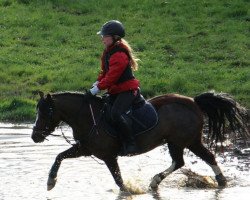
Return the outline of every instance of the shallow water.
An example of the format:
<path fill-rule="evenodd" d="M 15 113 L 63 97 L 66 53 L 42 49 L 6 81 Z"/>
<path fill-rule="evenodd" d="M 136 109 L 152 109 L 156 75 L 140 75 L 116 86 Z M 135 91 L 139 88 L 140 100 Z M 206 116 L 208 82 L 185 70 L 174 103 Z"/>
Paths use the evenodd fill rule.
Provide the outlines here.
<path fill-rule="evenodd" d="M 137 200 L 155 200 L 178 199 L 192 200 L 196 198 L 200 200 L 249 199 L 250 191 L 250 165 L 249 156 L 237 156 L 229 152 L 216 156 L 217 160 L 229 182 L 227 187 L 223 189 L 199 189 L 182 187 L 185 176 L 178 170 L 166 178 L 161 184 L 157 192 L 152 192 L 148 191 L 148 186 L 152 177 L 157 173 L 162 171 L 171 165 L 171 159 L 167 151 L 162 147 L 156 149 L 146 154 L 129 158 L 119 158 L 119 162 L 124 181 L 129 185 L 140 190 L 144 194 L 132 195 L 119 192 L 119 190 L 105 165 L 99 160 L 95 160 L 90 157 L 83 157 L 76 159 L 72 159 L 64 160 L 59 171 L 57 184 L 53 190 L 47 192 L 47 179 L 50 168 L 57 154 L 71 147 L 64 139 L 56 137 L 48 137 L 49 141 L 39 144 L 35 144 L 30 137 L 32 125 L 24 125 L 0 124 L 0 200 L 18 199 L 47 200 L 89 199 L 98 200 L 107 200 L 111 199 L 118 200 L 132 199 Z M 185 168 L 189 168 L 193 171 L 201 175 L 214 176 L 213 172 L 205 163 L 188 151 L 186 151 L 184 156 L 185 162 Z M 63 127 L 63 131 L 67 136 L 71 136 L 71 130 L 67 127 Z M 55 133 L 60 134 L 62 130 L 58 129 Z"/>

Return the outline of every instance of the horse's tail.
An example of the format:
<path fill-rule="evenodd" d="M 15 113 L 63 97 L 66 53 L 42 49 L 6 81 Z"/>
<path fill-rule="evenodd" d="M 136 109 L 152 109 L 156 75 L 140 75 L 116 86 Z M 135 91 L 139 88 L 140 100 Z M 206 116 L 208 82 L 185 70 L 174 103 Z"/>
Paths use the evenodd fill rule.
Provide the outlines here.
<path fill-rule="evenodd" d="M 246 127 L 246 123 L 247 113 L 246 109 L 238 104 L 232 97 L 225 93 L 221 93 L 207 92 L 194 97 L 194 100 L 198 105 L 203 112 L 207 115 L 208 119 L 209 134 L 208 136 L 211 140 L 213 142 L 217 143 L 218 141 L 223 142 L 225 139 L 225 128 L 228 123 L 234 134 L 234 138 L 242 137 L 246 139 L 250 137 L 250 135 Z"/>

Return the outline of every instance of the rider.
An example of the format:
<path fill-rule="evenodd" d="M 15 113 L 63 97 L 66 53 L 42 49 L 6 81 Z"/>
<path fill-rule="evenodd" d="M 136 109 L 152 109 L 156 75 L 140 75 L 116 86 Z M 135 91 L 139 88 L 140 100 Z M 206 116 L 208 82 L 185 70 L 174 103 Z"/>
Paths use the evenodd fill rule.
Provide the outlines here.
<path fill-rule="evenodd" d="M 123 152 L 125 154 L 130 154 L 134 153 L 138 150 L 133 133 L 132 127 L 131 120 L 125 113 L 129 110 L 132 104 L 135 100 L 140 94 L 139 87 L 139 82 L 134 76 L 132 70 L 135 71 L 138 67 L 137 61 L 139 60 L 134 56 L 132 49 L 128 43 L 123 37 L 125 36 L 125 31 L 124 27 L 122 23 L 116 20 L 112 20 L 105 23 L 97 34 L 101 36 L 105 49 L 102 55 L 101 62 L 101 71 L 96 81 L 90 91 L 91 95 L 95 95 L 102 90 L 107 89 L 109 95 L 111 100 L 112 100 L 111 117 L 112 120 L 115 124 L 117 131 L 121 132 L 121 136 L 123 141 L 125 141 Z"/>

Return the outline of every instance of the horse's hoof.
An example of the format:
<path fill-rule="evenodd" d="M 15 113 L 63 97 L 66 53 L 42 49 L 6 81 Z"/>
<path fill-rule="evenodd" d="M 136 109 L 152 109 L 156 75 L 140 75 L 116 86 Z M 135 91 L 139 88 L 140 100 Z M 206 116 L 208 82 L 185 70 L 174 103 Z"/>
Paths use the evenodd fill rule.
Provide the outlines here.
<path fill-rule="evenodd" d="M 160 175 L 155 175 L 157 176 L 154 176 L 150 184 L 150 189 L 155 191 L 156 190 L 158 189 L 158 186 L 161 181 L 162 181 L 160 177 L 158 176 Z"/>
<path fill-rule="evenodd" d="M 156 191 L 158 188 L 158 183 L 157 185 L 156 181 L 153 180 L 150 184 L 149 189 L 149 190 Z"/>
<path fill-rule="evenodd" d="M 128 189 L 124 186 L 122 187 L 120 187 L 120 191 L 123 192 L 128 192 Z"/>
<path fill-rule="evenodd" d="M 47 183 L 47 191 L 49 191 L 54 188 L 57 181 L 57 178 L 53 178 L 49 177 Z"/>
<path fill-rule="evenodd" d="M 218 183 L 218 186 L 223 187 L 225 187 L 227 185 L 227 181 L 225 177 L 224 178 L 223 174 L 218 174 L 220 175 L 216 175 L 216 177 L 215 177 Z"/>

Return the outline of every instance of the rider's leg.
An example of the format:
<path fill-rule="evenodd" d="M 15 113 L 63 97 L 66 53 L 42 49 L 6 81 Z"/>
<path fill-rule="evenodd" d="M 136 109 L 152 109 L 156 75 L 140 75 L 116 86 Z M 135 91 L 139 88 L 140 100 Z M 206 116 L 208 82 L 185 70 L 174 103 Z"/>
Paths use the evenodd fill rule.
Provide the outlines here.
<path fill-rule="evenodd" d="M 138 150 L 135 140 L 135 139 L 132 128 L 132 121 L 129 117 L 125 115 L 121 115 L 118 121 L 117 122 L 117 128 L 119 128 L 121 135 L 123 143 L 123 150 L 122 154 L 126 155 L 136 153 Z"/>
<path fill-rule="evenodd" d="M 132 122 L 131 120 L 125 113 L 130 109 L 132 104 L 136 97 L 137 93 L 133 91 L 126 91 L 128 92 L 123 92 L 117 95 L 117 96 L 113 104 L 111 111 L 111 115 L 112 119 L 116 125 L 116 128 L 119 133 L 121 133 L 121 137 L 122 139 L 125 143 L 125 150 L 124 154 L 128 154 L 133 153 L 137 150 L 132 128 Z"/>

